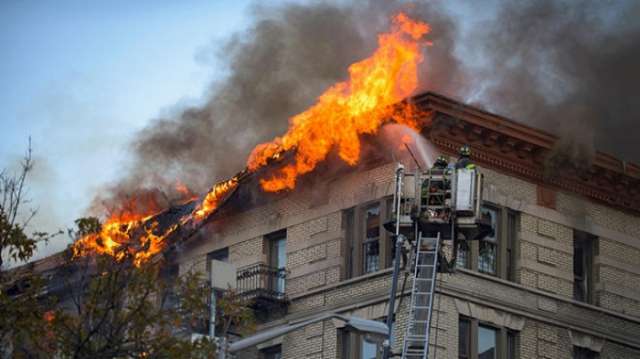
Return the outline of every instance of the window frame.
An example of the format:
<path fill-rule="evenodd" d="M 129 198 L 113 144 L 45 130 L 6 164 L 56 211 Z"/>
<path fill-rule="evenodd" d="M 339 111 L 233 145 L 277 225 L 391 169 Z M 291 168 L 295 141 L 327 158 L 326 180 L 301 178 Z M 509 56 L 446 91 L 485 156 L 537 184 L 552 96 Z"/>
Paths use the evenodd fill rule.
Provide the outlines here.
<path fill-rule="evenodd" d="M 343 280 L 358 277 L 367 274 L 376 273 L 392 266 L 393 260 L 392 256 L 393 250 L 393 244 L 391 240 L 391 236 L 384 228 L 384 223 L 390 218 L 392 207 L 392 196 L 386 196 L 381 198 L 363 203 L 343 210 L 342 214 L 344 237 L 343 245 L 344 261 Z M 366 232 L 366 214 L 368 209 L 375 205 L 379 206 L 379 211 L 380 215 L 378 245 L 379 252 L 378 257 L 378 269 L 375 271 L 366 272 L 365 263 L 366 255 L 364 252 L 364 248 Z"/>
<path fill-rule="evenodd" d="M 595 258 L 598 254 L 598 245 L 599 247 L 598 237 L 586 232 L 574 230 L 573 235 L 573 254 L 572 258 L 573 266 L 573 276 L 574 281 L 573 290 L 573 298 L 574 300 L 590 304 L 595 304 L 595 290 L 594 290 L 597 272 L 595 265 Z M 582 293 L 582 300 L 578 296 L 576 282 L 577 276 L 575 263 L 576 261 L 576 250 L 580 248 L 583 252 L 582 265 L 583 273 L 584 289 L 584 293 Z"/>
<path fill-rule="evenodd" d="M 519 254 L 517 242 L 519 237 L 519 212 L 505 206 L 501 206 L 487 201 L 483 201 L 481 208 L 487 208 L 496 212 L 496 236 L 495 245 L 497 246 L 496 253 L 495 273 L 481 271 L 479 267 L 480 259 L 479 253 L 481 244 L 484 240 L 470 241 L 467 242 L 468 250 L 464 251 L 460 251 L 457 253 L 465 253 L 467 257 L 465 264 L 459 268 L 472 270 L 484 274 L 511 281 L 516 282 L 516 276 Z M 461 264 L 458 260 L 457 264 Z"/>
<path fill-rule="evenodd" d="M 518 359 L 519 357 L 520 336 L 518 331 L 509 328 L 496 326 L 492 323 L 487 322 L 474 318 L 460 315 L 458 322 L 458 350 L 460 347 L 460 322 L 467 322 L 469 327 L 467 331 L 469 337 L 467 341 L 468 345 L 468 356 L 461 356 L 458 351 L 458 357 L 460 359 L 478 359 L 479 357 L 478 349 L 479 341 L 479 331 L 480 327 L 490 328 L 496 331 L 496 359 Z M 508 357 L 508 352 L 510 341 L 514 346 L 514 356 L 511 358 Z"/>
<path fill-rule="evenodd" d="M 340 359 L 361 359 L 362 351 L 362 344 L 366 341 L 376 345 L 376 359 L 382 359 L 381 344 L 367 339 L 366 335 L 359 333 L 356 331 L 345 328 L 338 329 L 339 341 L 339 346 L 338 351 Z"/>
<path fill-rule="evenodd" d="M 271 268 L 286 271 L 288 258 L 287 253 L 287 242 L 288 236 L 287 229 L 286 228 L 269 233 L 263 237 L 264 244 L 263 247 L 266 252 L 266 264 Z M 286 278 L 279 276 L 271 279 L 268 284 L 268 288 L 282 293 L 286 293 Z M 284 241 L 284 264 L 279 263 L 278 248 L 277 243 L 280 241 Z"/>

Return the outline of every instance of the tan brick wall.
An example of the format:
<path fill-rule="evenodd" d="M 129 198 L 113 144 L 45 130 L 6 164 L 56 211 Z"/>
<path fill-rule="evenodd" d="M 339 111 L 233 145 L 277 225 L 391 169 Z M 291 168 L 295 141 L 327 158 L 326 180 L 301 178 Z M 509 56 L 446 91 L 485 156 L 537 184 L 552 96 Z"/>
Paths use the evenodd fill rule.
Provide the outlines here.
<path fill-rule="evenodd" d="M 289 276 L 287 282 L 287 293 L 294 299 L 289 307 L 289 316 L 298 317 L 315 315 L 327 308 L 340 308 L 362 304 L 389 293 L 389 275 L 374 275 L 363 281 L 354 281 L 348 285 L 334 286 L 314 295 L 304 295 L 310 291 L 339 283 L 345 254 L 341 252 L 344 235 L 341 225 L 343 209 L 388 195 L 393 189 L 394 164 L 363 172 L 345 175 L 332 181 L 326 188 L 326 199 L 318 200 L 318 195 L 304 190 L 225 219 L 226 225 L 210 235 L 210 239 L 186 249 L 181 258 L 181 269 L 200 265 L 207 252 L 229 246 L 230 261 L 240 267 L 265 261 L 263 235 L 286 227 Z M 536 185 L 483 168 L 486 178 L 485 199 L 521 211 L 518 246 L 520 257 L 516 267 L 517 281 L 524 286 L 570 299 L 573 291 L 572 243 L 573 230 L 566 216 L 587 229 L 592 224 L 614 232 L 610 237 L 599 236 L 599 256 L 610 259 L 608 264 L 598 264 L 600 281 L 622 288 L 627 287 L 639 289 L 640 275 L 624 268 L 640 268 L 640 245 L 630 245 L 618 239 L 615 232 L 640 240 L 640 219 L 566 194 L 558 194 L 558 211 L 536 208 Z M 520 358 L 569 358 L 571 349 L 566 329 L 528 319 L 520 335 Z M 335 358 L 337 354 L 337 330 L 330 321 L 285 336 L 283 350 L 285 358 Z M 453 299 L 447 296 L 437 296 L 436 303 L 442 297 L 441 308 L 434 313 L 434 323 L 438 320 L 438 330 L 433 331 L 431 351 L 437 350 L 437 358 L 457 358 L 458 316 Z M 623 296 L 605 285 L 597 294 L 598 304 L 605 308 L 640 317 L 640 303 L 632 298 Z M 551 299 L 529 302 L 530 295 L 520 288 L 518 295 L 524 305 L 549 312 L 561 312 L 571 305 Z M 458 283 L 474 293 L 487 286 L 487 280 L 461 274 L 443 278 L 445 282 Z M 606 343 L 602 358 L 631 358 L 638 353 L 623 346 Z M 409 300 L 407 296 L 398 312 L 396 347 L 400 344 L 405 331 Z M 495 290 L 495 300 L 508 300 L 507 295 Z M 435 344 L 435 332 L 439 338 Z"/>
<path fill-rule="evenodd" d="M 621 345 L 614 343 L 609 342 L 605 342 L 599 359 L 640 359 L 640 350 L 631 348 Z"/>

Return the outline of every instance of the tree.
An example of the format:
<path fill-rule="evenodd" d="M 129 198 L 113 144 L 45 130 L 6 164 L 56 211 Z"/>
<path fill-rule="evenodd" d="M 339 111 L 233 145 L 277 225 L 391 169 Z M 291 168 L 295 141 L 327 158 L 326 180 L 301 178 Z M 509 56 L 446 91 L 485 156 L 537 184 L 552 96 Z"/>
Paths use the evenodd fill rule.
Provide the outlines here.
<path fill-rule="evenodd" d="M 135 248 L 123 244 L 114 256 L 97 254 L 78 256 L 70 249 L 54 257 L 60 261 L 44 278 L 29 265 L 4 271 L 5 258 L 15 261 L 27 261 L 32 257 L 38 243 L 50 239 L 50 234 L 39 232 L 28 235 L 25 228 L 36 214 L 35 210 L 21 211 L 28 201 L 25 197 L 27 177 L 33 168 L 30 145 L 18 175 L 10 175 L 8 171 L 0 171 L 0 249 L 4 257 L 0 257 L 0 357 L 25 358 L 132 358 L 215 358 L 215 343 L 206 336 L 192 342 L 190 334 L 195 326 L 209 316 L 208 300 L 213 291 L 199 273 L 189 272 L 179 277 L 173 267 L 161 254 L 143 264 L 135 260 Z M 252 322 L 251 313 L 230 290 L 219 303 L 223 314 L 220 318 L 226 333 L 231 326 L 242 329 Z M 72 238 L 78 239 L 91 234 L 100 236 L 101 222 L 96 218 L 82 218 L 76 221 L 76 228 L 68 231 Z"/>
<path fill-rule="evenodd" d="M 33 255 L 38 243 L 49 240 L 53 235 L 42 232 L 27 233 L 27 229 L 30 222 L 37 213 L 36 209 L 24 210 L 29 201 L 26 197 L 26 185 L 28 177 L 32 171 L 34 164 L 32 157 L 31 141 L 21 163 L 20 170 L 15 174 L 6 169 L 0 170 L 0 349 L 0 356 L 7 354 L 6 350 L 12 350 L 16 354 L 20 353 L 26 343 L 37 336 L 45 322 L 43 307 L 38 295 L 42 287 L 42 280 L 27 269 L 10 271 L 6 269 L 7 260 L 22 262 L 29 260 Z"/>
<path fill-rule="evenodd" d="M 109 255 L 99 255 L 76 258 L 70 258 L 61 272 L 65 282 L 64 291 L 67 295 L 60 297 L 60 305 L 55 312 L 49 328 L 53 338 L 51 347 L 58 356 L 65 358 L 124 358 L 135 357 L 154 358 L 177 357 L 212 357 L 216 346 L 206 337 L 194 342 L 187 335 L 196 319 L 207 316 L 207 301 L 208 289 L 197 275 L 190 273 L 183 277 L 172 278 L 163 271 L 163 261 L 142 263 L 139 267 L 135 266 L 131 252 L 124 247 L 120 261 Z"/>
<path fill-rule="evenodd" d="M 180 277 L 170 264 L 161 257 L 142 263 L 135 261 L 135 252 L 124 245 L 111 255 L 100 255 L 77 257 L 70 256 L 60 273 L 64 279 L 66 296 L 60 298 L 60 305 L 48 327 L 53 336 L 50 346 L 55 354 L 64 358 L 123 358 L 133 357 L 156 358 L 215 358 L 215 343 L 206 336 L 192 342 L 190 335 L 203 319 L 209 317 L 209 298 L 213 291 L 199 273 L 190 271 Z M 222 299 L 219 307 L 222 311 L 221 322 L 227 331 L 232 324 L 243 329 L 253 322 L 251 313 L 230 290 Z M 100 233 L 100 222 L 94 218 L 85 218 L 77 221 L 76 237 Z"/>

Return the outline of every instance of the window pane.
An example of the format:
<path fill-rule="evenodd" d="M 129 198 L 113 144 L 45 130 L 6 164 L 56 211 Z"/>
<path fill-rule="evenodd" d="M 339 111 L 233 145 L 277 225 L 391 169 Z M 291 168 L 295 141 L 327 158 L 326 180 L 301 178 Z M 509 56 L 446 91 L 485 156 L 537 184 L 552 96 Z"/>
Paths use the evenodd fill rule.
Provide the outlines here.
<path fill-rule="evenodd" d="M 459 346 L 458 350 L 460 359 L 464 359 L 469 358 L 470 352 L 470 322 L 462 318 L 459 322 Z"/>
<path fill-rule="evenodd" d="M 573 356 L 574 359 L 596 359 L 597 357 L 597 353 L 588 349 L 579 347 L 574 347 L 574 351 Z"/>
<path fill-rule="evenodd" d="M 507 355 L 506 359 L 516 359 L 517 357 L 517 332 L 516 332 L 509 330 L 507 333 Z"/>
<path fill-rule="evenodd" d="M 498 212 L 496 209 L 489 207 L 483 206 L 481 209 L 481 213 L 483 217 L 488 217 L 490 218 L 490 222 L 494 233 L 490 236 L 488 236 L 484 238 L 486 241 L 497 242 L 498 235 L 498 231 L 499 229 L 497 225 L 498 221 Z"/>
<path fill-rule="evenodd" d="M 273 347 L 261 350 L 261 357 L 265 359 L 281 359 L 282 357 L 281 347 L 282 346 L 278 345 Z"/>
<path fill-rule="evenodd" d="M 469 247 L 467 243 L 461 243 L 461 244 L 458 249 L 456 260 L 456 266 L 460 268 L 469 268 Z"/>
<path fill-rule="evenodd" d="M 377 347 L 376 343 L 368 341 L 364 338 L 361 342 L 361 353 L 360 358 L 363 359 L 376 359 L 377 351 Z"/>
<path fill-rule="evenodd" d="M 495 275 L 497 272 L 497 257 L 498 249 L 497 251 L 498 241 L 497 242 L 498 234 L 498 212 L 496 209 L 489 207 L 482 207 L 481 211 L 483 216 L 489 217 L 494 234 L 486 237 L 479 242 L 478 271 Z"/>
<path fill-rule="evenodd" d="M 366 230 L 366 239 L 374 238 L 378 238 L 380 231 L 380 206 L 376 204 L 376 205 L 367 208 L 365 216 Z"/>
<path fill-rule="evenodd" d="M 377 204 L 367 208 L 365 214 L 365 237 L 363 242 L 364 262 L 364 272 L 367 273 L 373 272 L 379 270 L 379 255 L 380 219 L 380 206 Z"/>
<path fill-rule="evenodd" d="M 512 211 L 508 211 L 508 220 L 507 224 L 508 228 L 507 249 L 506 267 L 507 275 L 507 280 L 515 281 L 515 270 L 514 266 L 515 260 L 515 253 L 514 249 L 516 245 L 517 236 L 518 230 L 518 218 L 516 213 Z"/>
<path fill-rule="evenodd" d="M 495 275 L 497 267 L 497 244 L 483 240 L 482 239 L 479 243 L 478 271 L 482 272 Z"/>
<path fill-rule="evenodd" d="M 496 339 L 497 337 L 495 329 L 489 327 L 479 326 L 478 329 L 478 359 L 496 359 Z"/>
<path fill-rule="evenodd" d="M 363 249 L 365 254 L 364 271 L 366 273 L 374 272 L 379 270 L 379 240 L 364 243 L 364 247 Z"/>

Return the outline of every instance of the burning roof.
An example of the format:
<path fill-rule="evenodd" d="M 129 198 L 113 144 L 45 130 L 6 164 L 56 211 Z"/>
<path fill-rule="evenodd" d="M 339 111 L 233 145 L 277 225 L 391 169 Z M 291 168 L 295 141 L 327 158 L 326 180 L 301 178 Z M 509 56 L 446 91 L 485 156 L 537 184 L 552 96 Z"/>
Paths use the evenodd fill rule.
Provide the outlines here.
<path fill-rule="evenodd" d="M 393 17 L 391 30 L 378 36 L 378 47 L 371 56 L 349 66 L 349 80 L 337 83 L 325 91 L 309 109 L 291 118 L 289 130 L 282 136 L 256 147 L 249 158 L 247 168 L 230 179 L 217 183 L 194 207 L 190 213 L 185 213 L 171 225 L 161 224 L 160 218 L 167 216 L 167 211 L 162 211 L 152 206 L 144 206 L 144 210 L 139 210 L 136 202 L 124 210 L 114 212 L 104 223 L 98 232 L 86 235 L 75 243 L 72 248 L 75 256 L 99 253 L 112 255 L 118 260 L 124 256 L 123 249 L 133 255 L 135 264 L 143 263 L 165 248 L 169 237 L 179 230 L 185 228 L 195 232 L 200 224 L 220 207 L 248 173 L 255 173 L 268 165 L 275 169 L 259 181 L 264 191 L 273 192 L 293 189 L 299 176 L 310 172 L 334 150 L 342 160 L 350 165 L 356 164 L 360 157 L 360 136 L 364 134 L 375 134 L 384 123 L 395 122 L 418 128 L 416 117 L 420 114 L 412 102 L 402 100 L 414 93 L 418 85 L 418 64 L 423 61 L 423 48 L 429 44 L 423 37 L 431 31 L 426 23 L 413 20 L 403 13 L 399 13 Z M 285 157 L 293 159 L 282 162 Z M 290 152 L 293 156 L 283 156 Z"/>

